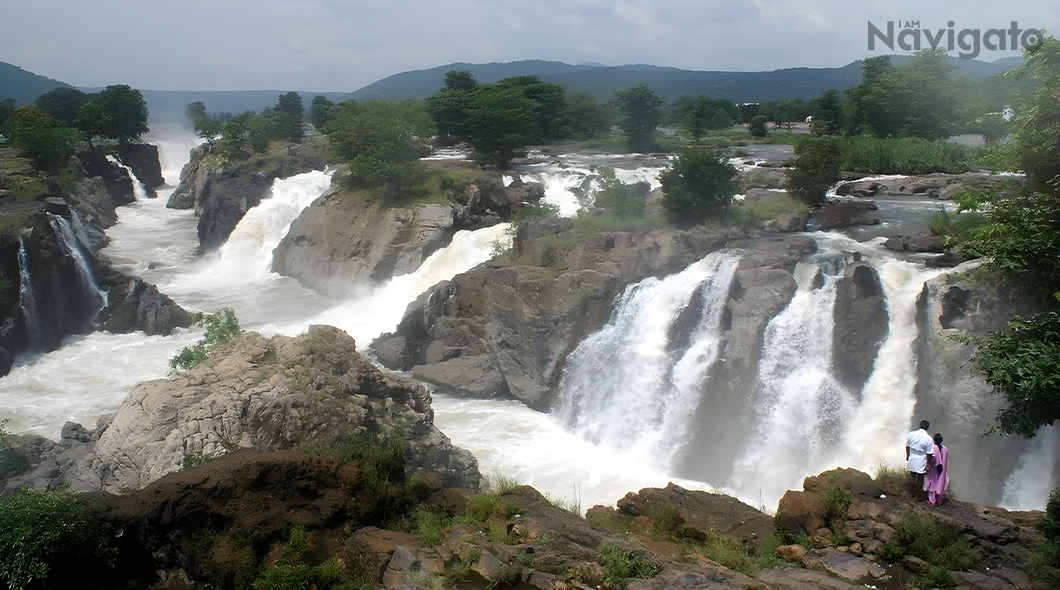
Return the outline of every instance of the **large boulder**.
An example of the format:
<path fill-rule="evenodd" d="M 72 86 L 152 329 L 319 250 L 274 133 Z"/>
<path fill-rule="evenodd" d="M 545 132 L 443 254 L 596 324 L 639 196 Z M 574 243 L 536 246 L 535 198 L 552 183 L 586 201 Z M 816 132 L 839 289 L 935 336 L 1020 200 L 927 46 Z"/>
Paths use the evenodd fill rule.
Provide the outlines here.
<path fill-rule="evenodd" d="M 76 446 L 23 477 L 36 485 L 68 482 L 77 491 L 106 491 L 114 493 L 145 486 L 184 466 L 246 446 L 272 452 L 309 447 L 320 449 L 373 441 L 386 445 L 388 440 L 402 439 L 407 470 L 430 473 L 438 485 L 477 488 L 480 477 L 473 455 L 456 447 L 434 426 L 429 394 L 421 384 L 379 370 L 356 352 L 355 341 L 343 332 L 328 326 L 312 326 L 307 335 L 297 338 L 278 336 L 268 339 L 250 332 L 214 351 L 206 363 L 176 376 L 138 384 L 114 415 L 102 421 L 89 444 Z"/>
<path fill-rule="evenodd" d="M 875 268 L 865 263 L 857 262 L 845 266 L 843 274 L 836 286 L 836 299 L 833 311 L 834 324 L 833 331 L 833 365 L 839 380 L 851 390 L 859 392 L 873 371 L 879 351 L 889 332 L 887 304 L 882 283 Z"/>

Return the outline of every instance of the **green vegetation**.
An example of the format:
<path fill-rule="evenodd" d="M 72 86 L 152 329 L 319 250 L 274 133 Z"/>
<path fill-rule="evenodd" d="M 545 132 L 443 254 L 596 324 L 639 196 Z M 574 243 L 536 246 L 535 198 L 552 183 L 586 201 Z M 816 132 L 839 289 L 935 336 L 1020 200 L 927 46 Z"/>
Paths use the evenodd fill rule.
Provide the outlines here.
<path fill-rule="evenodd" d="M 950 570 L 966 570 L 975 565 L 970 544 L 963 536 L 959 526 L 953 523 L 938 521 L 933 517 L 914 512 L 913 514 L 899 521 L 895 526 L 907 554 L 917 556 L 932 565 Z"/>
<path fill-rule="evenodd" d="M 72 492 L 64 488 L 42 492 L 28 488 L 0 497 L 0 579 L 6 582 L 9 588 L 20 590 L 37 581 L 51 581 L 51 585 L 63 586 L 62 579 L 68 584 L 99 567 L 96 563 L 110 564 L 117 551 L 109 544 L 111 537 L 109 527 L 94 517 Z"/>
<path fill-rule="evenodd" d="M 350 173 L 345 182 L 350 188 L 365 188 L 374 196 L 388 203 L 411 198 L 423 192 L 423 183 L 426 176 L 426 168 L 418 159 L 426 153 L 427 140 L 435 130 L 429 115 L 416 103 L 387 103 L 375 100 L 360 103 L 350 100 L 332 108 L 333 117 L 324 126 L 323 130 L 335 143 L 335 154 L 350 166 Z"/>
<path fill-rule="evenodd" d="M 840 150 L 843 154 L 842 169 L 849 171 L 878 174 L 895 174 L 916 175 L 934 173 L 960 174 L 972 170 L 975 165 L 974 153 L 971 148 L 957 143 L 940 140 L 930 141 L 918 138 L 885 138 L 851 137 L 839 140 Z"/>
<path fill-rule="evenodd" d="M 1060 583 L 1060 551 L 1060 487 L 1052 490 L 1047 501 L 1045 513 L 1038 518 L 1037 528 L 1043 537 L 1032 552 L 1029 561 L 1033 573 L 1040 577 L 1052 577 L 1053 583 Z"/>
<path fill-rule="evenodd" d="M 618 125 L 624 132 L 628 149 L 633 152 L 646 152 L 652 150 L 655 144 L 654 134 L 662 119 L 660 108 L 665 102 L 665 97 L 657 95 L 654 90 L 642 83 L 627 89 L 614 92 L 613 100 L 620 116 Z"/>
<path fill-rule="evenodd" d="M 597 549 L 597 561 L 602 565 L 604 582 L 614 585 L 618 585 L 624 580 L 630 578 L 651 579 L 661 571 L 662 567 L 646 559 L 629 550 L 625 550 L 616 545 L 605 544 Z"/>
<path fill-rule="evenodd" d="M 768 133 L 768 118 L 763 115 L 756 115 L 749 121 L 749 131 L 752 136 L 756 138 L 765 138 Z"/>
<path fill-rule="evenodd" d="M 589 194 L 593 209 L 605 211 L 621 219 L 626 219 L 643 216 L 648 195 L 648 187 L 644 185 L 627 185 L 617 178 L 614 168 L 602 167 L 598 169 L 599 176 L 596 187 Z"/>
<path fill-rule="evenodd" d="M 863 129 L 878 138 L 897 137 L 917 137 L 928 140 L 943 139 L 960 132 L 970 118 L 964 97 L 965 90 L 961 81 L 950 76 L 953 66 L 944 48 L 917 50 L 912 57 L 900 66 L 890 64 L 890 56 L 868 58 L 863 63 L 863 81 L 848 91 L 851 113 L 852 135 Z"/>
<path fill-rule="evenodd" d="M 731 204 L 737 189 L 735 177 L 737 171 L 720 152 L 702 148 L 694 148 L 685 151 L 676 159 L 671 167 L 661 173 L 659 177 L 663 192 L 662 206 L 676 221 L 686 223 L 698 223 L 710 218 L 723 217 Z"/>
<path fill-rule="evenodd" d="M 1014 181 L 989 191 L 974 191 L 957 196 L 958 211 L 982 212 L 986 219 L 961 246 L 967 256 L 982 256 L 989 267 L 1029 290 L 1038 297 L 1042 313 L 1016 318 L 1010 323 L 1010 332 L 963 338 L 964 342 L 978 345 L 971 362 L 972 370 L 981 375 L 1004 397 L 1007 406 L 999 412 L 994 432 L 1032 437 L 1041 425 L 1054 423 L 1060 416 L 1060 366 L 1056 343 L 1060 328 L 1057 312 L 1060 305 L 1060 234 L 1057 227 L 1060 211 L 1060 106 L 1055 97 L 1060 91 L 1060 40 L 1050 37 L 1024 51 L 1025 63 L 1011 73 L 1013 77 L 1029 77 L 1039 84 L 1016 101 L 1013 139 L 994 146 L 989 156 L 995 165 L 1012 170 L 1022 170 L 1026 176 L 1023 181 Z"/>
<path fill-rule="evenodd" d="M 38 171 L 54 174 L 59 173 L 62 168 L 68 166 L 75 150 L 74 143 L 81 138 L 81 131 L 66 125 L 61 121 L 50 117 L 35 105 L 18 108 L 5 122 L 1 132 L 10 139 L 10 144 L 20 150 L 23 156 L 32 160 Z"/>
<path fill-rule="evenodd" d="M 235 313 L 231 308 L 223 308 L 212 314 L 207 314 L 200 312 L 190 315 L 192 323 L 205 329 L 203 337 L 194 345 L 190 347 L 185 347 L 172 358 L 169 363 L 171 374 L 193 368 L 205 361 L 210 351 L 230 340 L 241 333 Z"/>
<path fill-rule="evenodd" d="M 828 189 L 840 179 L 842 152 L 836 141 L 830 139 L 806 137 L 795 146 L 795 157 L 788 172 L 788 189 L 795 198 L 807 204 L 824 202 Z"/>

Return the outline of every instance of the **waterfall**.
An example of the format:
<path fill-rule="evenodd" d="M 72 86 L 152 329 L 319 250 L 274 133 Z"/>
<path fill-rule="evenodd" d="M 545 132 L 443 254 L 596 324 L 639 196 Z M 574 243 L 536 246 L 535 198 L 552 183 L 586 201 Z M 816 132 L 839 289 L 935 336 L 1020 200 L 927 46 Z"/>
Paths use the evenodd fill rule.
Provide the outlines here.
<path fill-rule="evenodd" d="M 569 357 L 560 387 L 561 393 L 555 413 L 559 420 L 584 438 L 640 459 L 662 458 L 664 463 L 678 457 L 686 442 L 700 401 L 707 373 L 718 356 L 722 316 L 739 259 L 735 253 L 722 251 L 711 254 L 681 272 L 661 280 L 650 278 L 627 288 L 616 303 L 616 309 L 608 325 L 582 342 Z"/>
<path fill-rule="evenodd" d="M 38 350 L 43 348 L 43 340 L 41 322 L 36 306 L 36 297 L 34 293 L 25 245 L 20 235 L 19 240 L 20 247 L 18 253 L 19 275 L 20 279 L 19 298 L 19 304 L 25 321 L 28 344 L 30 350 Z"/>
<path fill-rule="evenodd" d="M 779 498 L 792 482 L 829 467 L 842 436 L 842 428 L 855 403 L 855 394 L 839 383 L 832 370 L 833 318 L 837 280 L 842 277 L 843 259 L 818 263 L 802 261 L 795 270 L 799 287 L 788 306 L 768 323 L 765 329 L 763 347 L 757 373 L 753 425 L 742 453 L 735 461 L 733 475 L 726 485 L 748 496 L 760 491 L 764 498 Z"/>
<path fill-rule="evenodd" d="M 128 173 L 133 185 L 134 195 L 137 200 L 148 198 L 147 192 L 142 182 L 140 182 L 131 168 L 125 165 L 116 157 L 112 155 L 106 156 L 107 160 L 123 169 Z"/>
<path fill-rule="evenodd" d="M 107 293 L 99 289 L 87 258 L 84 254 L 71 226 L 67 220 L 60 216 L 49 214 L 51 226 L 66 256 L 72 259 L 81 282 L 81 302 L 84 313 L 83 317 L 90 322 L 94 322 L 99 313 L 107 304 Z"/>

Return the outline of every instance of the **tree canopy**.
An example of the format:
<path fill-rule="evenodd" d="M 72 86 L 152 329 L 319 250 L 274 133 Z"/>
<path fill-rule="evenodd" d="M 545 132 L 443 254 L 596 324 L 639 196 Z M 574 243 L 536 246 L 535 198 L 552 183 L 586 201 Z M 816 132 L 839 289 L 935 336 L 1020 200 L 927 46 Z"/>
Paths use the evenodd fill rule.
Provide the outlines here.
<path fill-rule="evenodd" d="M 65 125 L 62 121 L 52 118 L 35 105 L 29 105 L 16 109 L 3 125 L 3 134 L 9 138 L 13 146 L 19 148 L 24 156 L 31 158 L 38 169 L 48 172 L 56 171 L 63 167 L 75 153 L 74 142 L 81 138 L 81 133 L 75 128 Z"/>
<path fill-rule="evenodd" d="M 862 82 L 846 91 L 851 108 L 852 125 L 863 128 L 876 137 L 917 137 L 929 140 L 943 139 L 960 132 L 969 119 L 963 81 L 950 75 L 954 67 L 948 59 L 944 47 L 914 52 L 913 57 L 899 66 L 891 65 L 889 56 L 870 57 L 863 62 Z"/>
<path fill-rule="evenodd" d="M 98 105 L 106 117 L 101 133 L 122 143 L 130 143 L 137 140 L 145 133 L 149 132 L 148 121 L 149 110 L 141 92 L 126 85 L 112 85 L 92 96 L 90 101 Z"/>
<path fill-rule="evenodd" d="M 617 125 L 625 132 L 627 145 L 630 150 L 636 152 L 650 151 L 654 146 L 654 132 L 663 119 L 660 108 L 665 102 L 665 97 L 657 95 L 654 90 L 645 84 L 641 83 L 624 90 L 614 91 L 613 100 L 621 117 Z"/>
<path fill-rule="evenodd" d="M 707 219 L 724 216 L 732 202 L 737 189 L 735 178 L 737 170 L 720 151 L 703 148 L 693 148 L 687 150 L 675 159 L 672 166 L 660 173 L 659 178 L 664 195 L 661 201 L 662 206 L 676 221 L 697 223 Z"/>
<path fill-rule="evenodd" d="M 1025 177 L 989 191 L 965 193 L 957 196 L 958 210 L 983 211 L 987 220 L 962 247 L 969 254 L 982 256 L 989 266 L 1039 295 L 1044 312 L 1015 318 L 1009 325 L 1010 331 L 965 339 L 978 346 L 970 365 L 1005 399 L 1007 405 L 996 417 L 996 430 L 1002 434 L 1034 435 L 1039 427 L 1060 420 L 1060 316 L 1056 313 L 1060 303 L 1060 195 L 1060 73 L 1060 41 L 1050 37 L 1024 51 L 1025 63 L 1009 75 L 1028 76 L 1039 83 L 1032 91 L 1020 97 L 1014 105 L 1016 114 L 1013 138 L 996 146 L 995 161 L 1025 173 Z"/>

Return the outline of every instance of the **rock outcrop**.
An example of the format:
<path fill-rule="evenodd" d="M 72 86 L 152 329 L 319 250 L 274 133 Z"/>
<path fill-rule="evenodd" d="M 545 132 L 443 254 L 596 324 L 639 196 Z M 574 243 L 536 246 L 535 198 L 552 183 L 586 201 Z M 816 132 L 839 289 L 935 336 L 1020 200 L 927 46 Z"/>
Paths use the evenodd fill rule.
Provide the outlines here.
<path fill-rule="evenodd" d="M 858 180 L 841 184 L 836 189 L 837 196 L 872 197 L 878 195 L 918 195 L 946 200 L 952 199 L 954 194 L 963 190 L 993 188 L 1004 181 L 987 174 L 976 173 L 966 174 L 936 174 L 917 176 L 895 176 L 878 178 L 871 180 Z"/>
<path fill-rule="evenodd" d="M 1058 456 L 1060 443 L 1040 436 L 1030 440 L 1020 437 L 982 436 L 1004 404 L 1004 397 L 992 393 L 992 387 L 966 368 L 975 350 L 974 346 L 952 338 L 961 335 L 979 335 L 1007 329 L 1007 323 L 1013 316 L 1041 311 L 1033 297 L 980 267 L 972 267 L 960 272 L 942 274 L 926 282 L 918 300 L 916 322 L 918 331 L 915 343 L 917 381 L 914 391 L 916 398 L 915 420 L 929 419 L 932 433 L 942 433 L 948 447 L 960 451 L 949 454 L 950 473 L 975 474 L 967 478 L 960 492 L 964 498 L 983 503 L 1002 503 L 1011 475 L 1019 468 L 1018 458 L 1027 449 L 1037 447 L 1048 456 Z M 1008 487 L 1008 493 L 1020 493 L 1021 484 Z"/>
<path fill-rule="evenodd" d="M 197 229 L 201 252 L 212 251 L 222 245 L 248 210 L 258 205 L 269 193 L 275 179 L 315 170 L 325 170 L 327 163 L 322 157 L 311 155 L 299 155 L 297 146 L 293 147 L 280 161 L 267 167 L 264 160 L 248 163 L 232 168 L 224 168 L 218 158 L 210 158 L 210 147 L 203 145 L 192 149 L 190 162 L 182 168 L 179 184 L 170 197 L 167 208 L 193 208 L 199 217 Z"/>
<path fill-rule="evenodd" d="M 409 470 L 428 472 L 439 485 L 477 488 L 479 477 L 476 461 L 468 452 L 457 448 L 434 426 L 429 394 L 422 386 L 402 377 L 382 372 L 356 352 L 354 340 L 338 329 L 327 326 L 312 326 L 307 335 L 297 338 L 278 336 L 268 339 L 250 332 L 214 352 L 205 364 L 170 378 L 142 383 L 133 390 L 116 413 L 103 420 L 89 436 L 90 444 L 73 444 L 22 478 L 36 485 L 69 482 L 75 491 L 120 491 L 141 488 L 187 464 L 247 446 L 266 451 L 297 449 L 305 445 L 323 449 L 366 440 L 380 444 L 393 437 L 403 438 L 405 460 Z"/>
<path fill-rule="evenodd" d="M 612 299 L 629 284 L 650 276 L 671 274 L 726 244 L 728 237 L 725 233 L 703 229 L 637 234 L 630 232 L 592 232 L 572 227 L 569 220 L 547 219 L 521 225 L 514 239 L 514 265 L 492 262 L 438 284 L 412 303 L 395 333 L 378 338 L 373 348 L 383 353 L 379 360 L 391 368 L 411 369 L 413 376 L 449 390 L 476 396 L 513 396 L 536 408 L 550 406 L 565 358 L 583 338 L 607 322 Z"/>
<path fill-rule="evenodd" d="M 314 290 L 336 298 L 345 298 L 396 276 L 413 272 L 433 253 L 449 245 L 457 231 L 478 229 L 499 223 L 528 203 L 535 203 L 545 194 L 541 184 L 517 181 L 505 186 L 500 175 L 483 175 L 467 185 L 452 204 L 423 204 L 405 208 L 383 209 L 343 193 L 335 193 L 317 200 L 299 216 L 273 253 L 273 270 L 280 274 L 293 277 Z"/>

